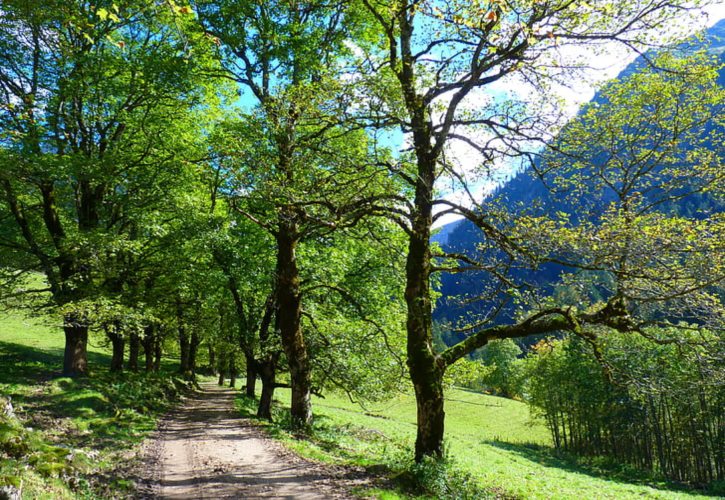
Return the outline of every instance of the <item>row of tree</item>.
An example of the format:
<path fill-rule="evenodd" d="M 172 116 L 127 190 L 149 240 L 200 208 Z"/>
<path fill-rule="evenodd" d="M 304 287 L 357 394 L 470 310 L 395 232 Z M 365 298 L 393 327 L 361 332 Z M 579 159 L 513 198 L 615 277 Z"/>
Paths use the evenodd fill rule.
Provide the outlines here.
<path fill-rule="evenodd" d="M 176 333 L 183 372 L 193 371 L 198 348 L 204 341 L 222 347 L 218 355 L 244 355 L 249 390 L 258 375 L 264 384 L 259 413 L 267 416 L 278 370 L 289 371 L 292 425 L 303 427 L 312 422 L 311 393 L 330 384 L 374 398 L 399 383 L 400 359 L 405 358 L 418 405 L 416 458 L 442 455 L 444 420 L 443 377 L 448 367 L 492 340 L 568 330 L 596 345 L 603 329 L 646 333 L 651 321 L 665 322 L 679 315 L 712 326 L 723 318 L 713 287 L 722 280 L 722 220 L 715 215 L 693 221 L 660 213 L 642 194 L 655 189 L 668 199 L 680 195 L 675 186 L 686 173 L 697 178 L 696 189 L 715 189 L 723 178 L 719 136 L 685 156 L 679 146 L 701 138 L 709 120 L 721 115 L 723 99 L 710 58 L 662 56 L 654 64 L 666 68 L 611 91 L 607 111 L 591 110 L 548 147 L 555 153 L 540 174 L 553 179 L 577 201 L 588 178 L 612 192 L 608 211 L 590 220 L 508 216 L 488 202 L 455 203 L 442 196 L 443 183 L 471 192 L 469 178 L 484 175 L 504 160 L 532 160 L 562 120 L 550 91 L 537 103 L 487 98 L 481 90 L 516 78 L 543 91 L 588 65 L 565 57 L 564 47 L 618 43 L 639 49 L 653 43 L 656 30 L 682 19 L 685 3 L 657 1 L 377 2 L 200 0 L 185 6 L 171 0 L 107 2 L 4 0 L 0 25 L 0 241 L 6 297 L 47 292 L 65 320 L 65 374 L 85 374 L 88 327 L 101 327 L 120 354 L 127 334 L 132 352 L 154 335 Z M 518 321 L 496 325 L 494 314 L 464 326 L 464 341 L 437 351 L 432 332 L 432 276 L 470 270 L 484 272 L 492 300 L 522 300 L 528 312 Z M 575 308 L 538 297 L 512 270 L 559 262 L 573 270 L 568 280 L 598 280 L 604 290 L 596 302 L 582 295 Z M 484 234 L 481 255 L 445 254 L 430 243 L 433 223 L 448 213 L 468 217 Z M 456 142 L 479 153 L 477 165 L 460 165 L 454 154 Z M 45 274 L 48 290 L 23 287 L 23 278 L 36 271 Z M 635 107 L 645 123 L 662 125 L 660 136 L 629 122 Z M 405 133 L 407 147 L 401 153 L 390 149 L 394 128 Z"/>
<path fill-rule="evenodd" d="M 669 479 L 703 485 L 722 480 L 725 475 L 723 464 L 725 442 L 723 405 L 725 396 L 722 382 L 722 340 L 710 334 L 696 340 L 695 345 L 657 344 L 641 338 L 623 335 L 615 336 L 608 345 L 604 354 L 614 377 L 608 380 L 599 364 L 595 362 L 588 346 L 579 339 L 571 338 L 561 341 L 541 341 L 528 361 L 526 371 L 530 374 L 528 399 L 545 418 L 558 448 L 584 455 L 611 457 L 619 463 L 627 463 L 639 468 L 658 472 Z M 691 333 L 680 331 L 679 335 L 694 340 Z"/>

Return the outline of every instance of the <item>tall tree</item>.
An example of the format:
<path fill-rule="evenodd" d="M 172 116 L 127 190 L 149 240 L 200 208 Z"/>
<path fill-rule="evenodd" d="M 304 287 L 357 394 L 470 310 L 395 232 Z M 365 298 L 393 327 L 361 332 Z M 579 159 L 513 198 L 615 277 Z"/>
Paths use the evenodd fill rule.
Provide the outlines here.
<path fill-rule="evenodd" d="M 236 191 L 240 199 L 235 208 L 272 234 L 276 246 L 276 282 L 277 322 L 290 372 L 292 391 L 291 412 L 293 425 L 306 427 L 311 421 L 312 365 L 301 322 L 303 308 L 298 251 L 301 242 L 358 222 L 364 210 L 375 210 L 375 204 L 388 193 L 389 180 L 370 167 L 367 136 L 344 121 L 351 91 L 344 88 L 340 59 L 351 50 L 345 46 L 346 38 L 361 30 L 361 19 L 355 3 L 316 1 L 294 2 L 230 1 L 197 3 L 200 18 L 206 32 L 219 42 L 225 70 L 220 76 L 236 81 L 242 89 L 244 101 L 250 103 L 238 124 L 231 126 L 224 153 L 234 161 L 227 167 L 238 173 Z"/>
<path fill-rule="evenodd" d="M 451 145 L 458 143 L 479 153 L 483 159 L 478 176 L 502 159 L 519 157 L 528 144 L 549 138 L 556 123 L 549 102 L 528 108 L 520 97 L 503 101 L 483 92 L 498 82 L 518 82 L 546 89 L 552 81 L 572 80 L 577 70 L 589 63 L 559 59 L 568 47 L 591 47 L 615 42 L 640 50 L 653 41 L 649 34 L 666 29 L 686 17 L 685 3 L 655 0 L 574 2 L 568 1 L 445 2 L 400 0 L 391 2 L 362 0 L 382 31 L 381 45 L 360 44 L 361 57 L 360 84 L 371 87 L 371 109 L 380 111 L 380 120 L 396 121 L 409 136 L 412 155 L 409 169 L 402 162 L 389 167 L 409 184 L 410 202 L 407 231 L 409 238 L 405 296 L 407 304 L 408 365 L 416 396 L 418 429 L 415 454 L 418 461 L 427 455 L 442 456 L 444 422 L 443 374 L 449 365 L 494 338 L 520 336 L 559 329 L 570 329 L 584 321 L 612 321 L 617 317 L 627 317 L 628 311 L 615 299 L 577 321 L 565 310 L 544 310 L 517 324 L 481 329 L 462 342 L 438 353 L 433 346 L 430 280 L 435 269 L 430 241 L 432 222 L 448 212 L 468 217 L 482 229 L 488 242 L 511 254 L 518 249 L 501 230 L 496 214 L 481 206 L 471 209 L 439 196 L 443 179 L 468 190 L 472 173 L 452 157 Z M 454 272 L 470 266 L 496 274 L 497 266 L 469 262 L 461 255 L 452 257 L 459 262 L 443 267 Z M 443 209 L 434 216 L 434 207 Z"/>

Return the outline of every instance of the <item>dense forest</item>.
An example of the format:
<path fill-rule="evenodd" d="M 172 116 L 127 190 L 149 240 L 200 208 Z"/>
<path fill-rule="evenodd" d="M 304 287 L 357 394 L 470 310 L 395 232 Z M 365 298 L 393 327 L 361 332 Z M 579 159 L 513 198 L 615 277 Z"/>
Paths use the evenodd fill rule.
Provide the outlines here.
<path fill-rule="evenodd" d="M 272 419 L 275 388 L 290 388 L 288 426 L 301 431 L 313 424 L 312 395 L 337 389 L 357 401 L 380 401 L 399 391 L 411 391 L 417 404 L 415 462 L 444 458 L 445 396 L 449 381 L 527 401 L 543 416 L 559 448 L 586 455 L 605 456 L 700 487 L 723 479 L 723 342 L 725 90 L 722 85 L 722 24 L 691 40 L 702 12 L 680 1 L 351 1 L 127 0 L 112 2 L 1 0 L 0 9 L 0 297 L 4 306 L 53 315 L 65 334 L 63 376 L 88 377 L 101 368 L 88 363 L 88 339 L 101 339 L 112 352 L 110 372 L 158 371 L 164 355 L 178 358 L 178 373 L 191 380 L 205 369 L 224 379 L 243 374 L 247 396 L 258 399 L 257 416 Z M 619 78 L 603 84 L 573 118 L 565 112 L 561 89 L 588 80 L 593 60 L 616 48 L 641 55 Z M 449 215 L 465 219 L 436 237 L 434 227 Z M 501 183 L 491 196 L 477 195 L 480 185 Z M 523 172 L 507 185 L 500 182 L 511 171 Z"/>

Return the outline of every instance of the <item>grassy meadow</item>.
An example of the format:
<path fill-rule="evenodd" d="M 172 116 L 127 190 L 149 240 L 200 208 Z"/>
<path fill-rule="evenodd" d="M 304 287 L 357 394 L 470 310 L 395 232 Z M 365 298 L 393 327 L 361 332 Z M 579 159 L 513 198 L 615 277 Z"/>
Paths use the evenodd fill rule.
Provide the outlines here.
<path fill-rule="evenodd" d="M 447 454 L 450 460 L 450 468 L 440 475 L 454 478 L 426 477 L 427 482 L 440 482 L 427 497 L 474 498 L 480 497 L 538 499 L 706 498 L 706 493 L 689 491 L 621 467 L 593 460 L 586 461 L 556 453 L 551 444 L 549 433 L 542 423 L 531 418 L 527 405 L 517 401 L 450 388 L 447 395 L 446 416 Z M 313 459 L 330 463 L 362 466 L 394 481 L 383 481 L 381 489 L 371 492 L 383 499 L 416 497 L 407 486 L 406 470 L 411 468 L 410 462 L 415 436 L 415 404 L 411 395 L 401 395 L 390 401 L 364 408 L 351 402 L 345 395 L 329 394 L 323 399 L 314 396 L 313 405 L 317 419 L 309 439 L 299 439 L 285 431 L 282 426 L 268 426 L 269 432 L 296 452 Z M 240 411 L 249 414 L 254 412 L 254 403 L 240 396 Z M 281 389 L 275 394 L 279 401 L 289 401 L 289 390 Z M 280 408 L 278 415 L 283 421 L 283 412 Z M 430 471 L 422 471 L 424 476 L 431 475 Z"/>
<path fill-rule="evenodd" d="M 99 342 L 99 336 L 92 336 L 89 345 L 89 364 L 92 370 L 91 377 L 79 379 L 61 377 L 64 335 L 61 329 L 40 319 L 32 319 L 16 313 L 0 312 L 0 404 L 10 398 L 17 418 L 0 415 L 0 487 L 8 485 L 21 489 L 23 498 L 63 499 L 68 498 L 108 498 L 132 495 L 135 489 L 134 478 L 139 462 L 137 455 L 140 443 L 155 427 L 157 418 L 177 396 L 179 389 L 169 374 L 153 375 L 123 373 L 121 377 L 111 377 L 108 371 L 110 354 Z"/>
<path fill-rule="evenodd" d="M 429 466 L 416 469 L 411 460 L 415 431 L 415 406 L 412 396 L 403 394 L 385 402 L 364 407 L 350 402 L 345 395 L 330 393 L 323 398 L 314 397 L 315 428 L 304 440 L 285 432 L 285 412 L 282 403 L 276 407 L 276 425 L 265 424 L 269 433 L 302 455 L 322 462 L 360 466 L 379 477 L 375 489 L 358 491 L 361 496 L 387 499 L 416 497 L 414 486 L 422 478 L 434 493 L 427 498 L 523 498 L 527 499 L 608 498 L 684 498 L 707 497 L 704 493 L 678 489 L 673 485 L 605 462 L 577 460 L 554 452 L 548 432 L 540 421 L 532 419 L 525 403 L 456 389 L 448 390 L 446 433 L 449 462 L 444 471 Z M 113 379 L 108 372 L 110 356 L 97 334 L 91 336 L 89 347 L 90 378 L 74 379 L 60 377 L 64 335 L 58 326 L 17 314 L 0 313 L 0 398 L 11 397 L 18 419 L 0 418 L 0 485 L 21 486 L 24 498 L 106 498 L 133 495 L 139 445 L 154 427 L 157 418 L 177 396 L 181 385 L 167 373 L 174 368 L 170 360 L 163 375 L 127 374 Z M 256 411 L 255 403 L 239 395 L 241 413 L 249 415 Z M 276 394 L 279 401 L 289 401 L 289 391 L 281 388 Z"/>

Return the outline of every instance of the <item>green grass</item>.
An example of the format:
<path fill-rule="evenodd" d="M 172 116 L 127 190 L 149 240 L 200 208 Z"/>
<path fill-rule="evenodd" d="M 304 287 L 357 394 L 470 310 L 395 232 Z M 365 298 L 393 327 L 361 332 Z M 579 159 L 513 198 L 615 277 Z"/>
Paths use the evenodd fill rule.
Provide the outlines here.
<path fill-rule="evenodd" d="M 549 434 L 540 422 L 533 422 L 524 403 L 460 390 L 449 390 L 447 405 L 447 451 L 453 465 L 441 470 L 428 466 L 414 470 L 411 460 L 415 430 L 415 406 L 412 397 L 403 395 L 384 403 L 362 408 L 340 395 L 330 394 L 324 399 L 314 398 L 316 425 L 306 440 L 286 432 L 283 425 L 267 426 L 269 432 L 300 454 L 329 463 L 357 465 L 385 478 L 375 489 L 363 492 L 386 500 L 410 496 L 415 479 L 424 479 L 428 485 L 443 482 L 439 490 L 455 498 L 468 491 L 471 498 L 493 497 L 514 498 L 689 498 L 704 494 L 683 490 L 632 471 L 596 461 L 588 462 L 557 454 L 551 446 Z M 59 327 L 13 314 L 0 314 L 0 397 L 11 396 L 20 420 L 0 419 L 0 484 L 22 485 L 25 498 L 52 498 L 107 497 L 128 494 L 132 491 L 133 460 L 136 446 L 155 425 L 155 420 L 179 390 L 170 377 L 126 374 L 119 377 L 108 374 L 109 352 L 91 338 L 88 357 L 93 376 L 82 379 L 59 378 L 62 359 L 63 335 Z M 254 402 L 239 397 L 241 411 L 254 414 Z M 279 390 L 276 397 L 288 402 L 289 391 Z M 283 420 L 283 408 L 276 409 L 277 420 Z"/>
<path fill-rule="evenodd" d="M 167 373 L 111 375 L 108 371 L 110 356 L 107 350 L 91 338 L 89 348 L 90 377 L 76 379 L 61 377 L 64 335 L 58 325 L 53 325 L 42 319 L 29 319 L 17 313 L 0 313 L 0 398 L 11 397 L 18 419 L 0 418 L 0 485 L 9 484 L 22 488 L 24 498 L 105 498 L 132 494 L 134 467 L 137 463 L 137 447 L 144 437 L 155 428 L 157 418 L 177 396 L 183 385 Z"/>
<path fill-rule="evenodd" d="M 522 402 L 455 389 L 447 391 L 446 416 L 446 444 L 450 465 L 445 473 L 450 474 L 448 490 L 455 499 L 463 487 L 455 486 L 469 476 L 479 493 L 468 496 L 474 498 L 485 493 L 492 497 L 538 499 L 627 498 L 660 498 L 667 499 L 705 497 L 704 493 L 686 490 L 626 468 L 595 460 L 584 460 L 560 454 L 553 449 L 548 431 L 541 422 L 532 421 L 527 406 Z M 350 402 L 344 395 L 329 394 L 325 399 L 312 398 L 316 421 L 310 435 L 303 439 L 286 432 L 283 424 L 266 427 L 273 436 L 281 440 L 290 448 L 306 457 L 329 463 L 364 466 L 375 472 L 382 472 L 388 477 L 398 478 L 391 492 L 388 486 L 371 492 L 379 498 L 406 498 L 406 483 L 410 481 L 411 456 L 415 435 L 415 405 L 412 396 L 402 395 L 388 402 L 364 408 Z M 240 398 L 240 410 L 248 415 L 254 409 L 254 402 Z M 289 390 L 280 390 L 275 394 L 279 400 L 289 401 Z M 283 422 L 285 414 L 280 407 L 275 417 Z"/>

